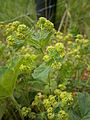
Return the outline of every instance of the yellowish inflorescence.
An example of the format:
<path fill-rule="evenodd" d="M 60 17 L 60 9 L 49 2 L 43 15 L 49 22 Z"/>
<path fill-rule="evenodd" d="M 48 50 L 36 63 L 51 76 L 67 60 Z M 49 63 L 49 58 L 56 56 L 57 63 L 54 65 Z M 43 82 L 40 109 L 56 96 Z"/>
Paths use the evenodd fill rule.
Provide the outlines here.
<path fill-rule="evenodd" d="M 56 44 L 52 46 L 53 45 L 48 46 L 46 50 L 46 52 L 43 58 L 43 60 L 47 63 L 51 63 L 51 66 L 53 69 L 60 70 L 62 65 L 62 62 L 59 61 L 62 59 L 64 59 L 65 55 L 65 51 L 63 43 L 56 43 Z"/>

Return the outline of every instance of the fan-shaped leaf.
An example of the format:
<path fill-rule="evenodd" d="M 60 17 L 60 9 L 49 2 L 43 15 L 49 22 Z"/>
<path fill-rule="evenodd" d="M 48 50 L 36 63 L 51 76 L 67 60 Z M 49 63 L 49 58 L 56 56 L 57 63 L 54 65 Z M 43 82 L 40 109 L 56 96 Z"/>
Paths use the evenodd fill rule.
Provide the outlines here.
<path fill-rule="evenodd" d="M 5 98 L 11 95 L 12 95 L 16 80 L 16 79 L 18 75 L 19 66 L 20 66 L 22 59 L 21 57 L 17 57 L 13 59 L 11 64 L 10 67 L 6 67 L 0 68 L 0 99 Z"/>

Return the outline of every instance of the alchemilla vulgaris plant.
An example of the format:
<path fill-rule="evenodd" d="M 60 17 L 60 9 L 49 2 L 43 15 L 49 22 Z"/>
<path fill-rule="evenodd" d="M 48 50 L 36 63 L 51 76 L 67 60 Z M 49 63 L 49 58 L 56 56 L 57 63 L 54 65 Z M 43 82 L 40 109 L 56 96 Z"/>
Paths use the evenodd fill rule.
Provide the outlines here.
<path fill-rule="evenodd" d="M 45 18 L 41 17 L 37 23 L 30 28 L 24 24 L 21 24 L 18 20 L 11 23 L 6 24 L 4 23 L 0 23 L 0 81 L 0 119 L 5 120 L 63 120 L 90 120 L 90 76 L 89 78 L 90 72 L 89 54 L 90 52 L 90 41 L 86 38 L 83 35 L 79 34 L 75 36 L 69 33 L 65 35 L 65 34 L 56 31 L 53 24 Z"/>

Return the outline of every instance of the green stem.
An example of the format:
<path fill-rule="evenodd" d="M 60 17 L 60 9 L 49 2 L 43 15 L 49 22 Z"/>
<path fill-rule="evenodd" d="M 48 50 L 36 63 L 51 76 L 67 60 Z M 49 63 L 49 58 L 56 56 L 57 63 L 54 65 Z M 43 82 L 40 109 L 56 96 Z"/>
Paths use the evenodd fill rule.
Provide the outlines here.
<path fill-rule="evenodd" d="M 16 108 L 18 111 L 22 120 L 24 120 L 24 118 L 21 112 L 20 107 L 20 106 L 15 99 L 14 96 L 12 96 L 10 97 L 16 107 Z"/>
<path fill-rule="evenodd" d="M 49 87 L 50 93 L 51 95 L 51 83 L 50 78 L 50 74 L 49 72 L 48 77 Z"/>

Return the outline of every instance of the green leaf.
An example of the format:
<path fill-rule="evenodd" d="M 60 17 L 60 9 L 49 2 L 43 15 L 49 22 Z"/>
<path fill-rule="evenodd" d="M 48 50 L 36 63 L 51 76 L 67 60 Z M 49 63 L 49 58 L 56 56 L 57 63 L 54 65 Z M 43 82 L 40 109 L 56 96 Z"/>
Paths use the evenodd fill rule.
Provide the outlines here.
<path fill-rule="evenodd" d="M 40 49 L 40 47 L 43 51 L 45 49 L 49 41 L 52 34 L 51 32 L 45 32 L 47 33 L 44 32 L 41 36 L 40 38 L 40 34 L 42 33 L 35 33 L 35 34 L 31 36 L 30 42 L 35 48 Z"/>
<path fill-rule="evenodd" d="M 40 33 L 36 33 L 33 35 L 32 33 L 31 38 L 29 41 L 31 45 L 37 49 L 40 49 L 41 48 L 40 43 Z"/>
<path fill-rule="evenodd" d="M 38 33 L 34 33 L 34 35 L 31 35 L 32 39 L 35 41 L 40 42 L 40 33 L 36 32 Z"/>
<path fill-rule="evenodd" d="M 38 79 L 44 82 L 48 79 L 48 75 L 51 68 L 51 67 L 48 66 L 44 63 L 42 63 L 39 67 L 35 69 L 33 74 L 32 75 L 34 79 Z"/>
<path fill-rule="evenodd" d="M 74 111 L 70 110 L 68 114 L 69 114 L 69 120 L 82 120 L 80 118 Z"/>
<path fill-rule="evenodd" d="M 90 95 L 87 93 L 78 93 L 78 101 L 80 110 L 81 116 L 83 119 L 84 120 L 89 120 L 90 118 Z"/>
<path fill-rule="evenodd" d="M 0 120 L 2 119 L 6 106 L 6 103 L 2 103 L 1 105 L 0 103 Z"/>
<path fill-rule="evenodd" d="M 4 67 L 0 68 L 0 99 L 5 98 L 12 95 L 13 94 L 13 90 L 15 85 L 16 79 L 18 75 L 19 67 L 20 66 L 22 62 L 20 61 L 22 61 L 22 57 L 17 57 L 13 59 L 11 65 L 10 65 L 8 69 L 8 67 Z"/>
<path fill-rule="evenodd" d="M 44 50 L 48 44 L 49 41 L 52 34 L 51 32 L 46 32 L 48 33 L 43 33 L 42 38 L 40 42 L 41 42 L 40 45 L 41 43 L 41 48 Z"/>
<path fill-rule="evenodd" d="M 44 112 L 40 112 L 42 113 L 38 114 L 37 119 L 38 120 L 47 120 L 47 118 Z"/>

